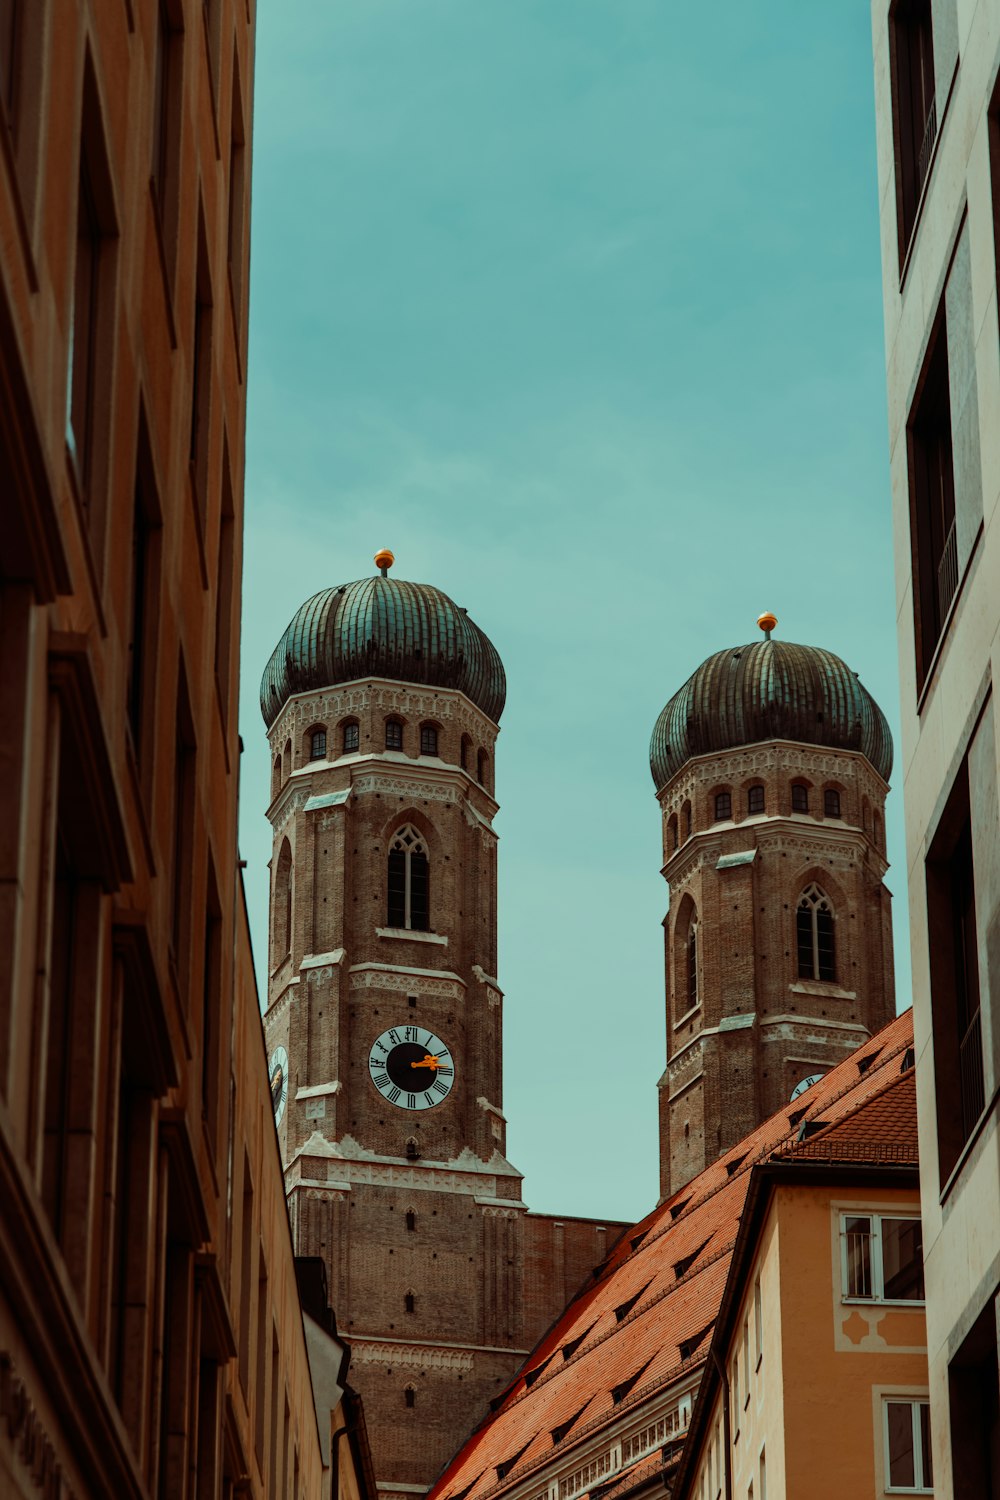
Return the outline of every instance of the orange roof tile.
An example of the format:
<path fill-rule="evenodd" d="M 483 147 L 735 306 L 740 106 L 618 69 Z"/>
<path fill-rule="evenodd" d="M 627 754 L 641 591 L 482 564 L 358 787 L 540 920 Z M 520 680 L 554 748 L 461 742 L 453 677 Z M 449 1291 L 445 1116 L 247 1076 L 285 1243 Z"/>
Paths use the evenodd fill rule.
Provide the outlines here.
<path fill-rule="evenodd" d="M 523 1368 L 431 1489 L 430 1500 L 491 1500 L 625 1411 L 704 1363 L 713 1325 L 721 1304 L 740 1218 L 754 1166 L 769 1160 L 916 1162 L 913 1070 L 900 1074 L 901 1064 L 912 1041 L 912 1011 L 906 1011 L 863 1047 L 859 1056 L 874 1060 L 860 1068 L 857 1053 L 838 1065 L 789 1106 L 781 1110 L 627 1232 L 528 1357 Z M 641 1370 L 636 1382 L 616 1404 L 612 1394 Z"/>

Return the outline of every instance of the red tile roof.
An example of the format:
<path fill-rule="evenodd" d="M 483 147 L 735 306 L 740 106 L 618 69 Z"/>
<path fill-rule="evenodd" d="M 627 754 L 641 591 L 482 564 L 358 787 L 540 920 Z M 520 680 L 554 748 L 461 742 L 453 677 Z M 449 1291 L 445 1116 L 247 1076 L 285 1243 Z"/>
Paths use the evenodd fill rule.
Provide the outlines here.
<path fill-rule="evenodd" d="M 556 1458 L 561 1462 L 585 1436 L 702 1365 L 723 1293 L 753 1166 L 768 1160 L 916 1163 L 916 1142 L 912 1071 L 900 1072 L 912 1042 L 912 1012 L 907 1010 L 851 1056 L 640 1221 L 619 1243 L 528 1357 L 524 1366 L 432 1488 L 430 1500 L 491 1499 Z M 612 1392 L 641 1371 L 633 1387 L 615 1404 Z"/>

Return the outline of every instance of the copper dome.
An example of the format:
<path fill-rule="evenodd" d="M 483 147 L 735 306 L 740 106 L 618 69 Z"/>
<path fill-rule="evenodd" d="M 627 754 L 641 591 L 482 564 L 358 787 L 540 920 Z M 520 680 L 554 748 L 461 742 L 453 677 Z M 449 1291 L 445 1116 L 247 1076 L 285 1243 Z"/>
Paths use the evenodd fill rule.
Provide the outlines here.
<path fill-rule="evenodd" d="M 505 704 L 506 680 L 499 654 L 483 631 L 450 598 L 432 586 L 377 575 L 322 591 L 302 604 L 285 630 L 263 674 L 260 696 L 262 714 L 269 729 L 290 696 L 363 678 L 376 677 L 461 691 L 497 724 Z"/>
<path fill-rule="evenodd" d="M 650 769 L 658 790 L 692 757 L 771 740 L 786 740 L 863 753 L 884 781 L 888 781 L 894 754 L 887 720 L 870 693 L 841 659 L 825 649 L 767 639 L 720 651 L 709 657 L 667 703 L 654 726 L 650 748 Z"/>

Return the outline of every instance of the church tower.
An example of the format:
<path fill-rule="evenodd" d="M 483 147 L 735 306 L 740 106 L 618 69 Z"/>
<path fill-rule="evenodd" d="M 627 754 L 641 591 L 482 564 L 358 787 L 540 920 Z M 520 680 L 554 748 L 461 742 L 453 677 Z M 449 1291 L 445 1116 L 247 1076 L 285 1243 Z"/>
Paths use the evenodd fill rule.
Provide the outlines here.
<path fill-rule="evenodd" d="M 670 889 L 665 931 L 667 1066 L 659 1084 L 661 1194 L 670 1195 L 892 1018 L 894 1005 L 890 896 L 885 884 L 884 806 L 892 760 L 891 734 L 879 706 L 841 659 L 826 650 L 773 639 L 774 615 L 759 619 L 765 639 L 714 653 L 666 704 L 652 732 L 650 765 L 662 813 L 664 876 Z"/>
<path fill-rule="evenodd" d="M 382 1500 L 409 1500 L 425 1490 L 622 1227 L 527 1214 L 519 1174 L 506 1159 L 501 1070 L 502 995 L 497 979 L 497 838 L 493 828 L 495 750 L 506 687 L 499 653 L 466 612 L 433 586 L 389 578 L 392 553 L 381 552 L 378 575 L 325 590 L 300 606 L 263 673 L 261 704 L 271 747 L 271 913 L 266 1044 L 296 1254 L 322 1258 L 340 1328 L 352 1345 L 351 1379 L 363 1395 Z"/>

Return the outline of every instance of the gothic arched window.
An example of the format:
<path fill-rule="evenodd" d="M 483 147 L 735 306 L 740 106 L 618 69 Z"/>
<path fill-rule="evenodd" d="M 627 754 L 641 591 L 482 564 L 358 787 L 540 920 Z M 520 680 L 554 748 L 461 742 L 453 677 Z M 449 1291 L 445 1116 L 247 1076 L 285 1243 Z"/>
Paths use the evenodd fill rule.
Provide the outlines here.
<path fill-rule="evenodd" d="M 429 867 L 425 844 L 421 835 L 410 825 L 404 825 L 392 838 L 388 858 L 388 924 L 389 928 L 422 931 L 429 931 Z"/>
<path fill-rule="evenodd" d="M 404 1294 L 404 1310 L 408 1313 L 413 1313 L 415 1310 L 415 1297 L 413 1291 L 409 1291 Z"/>
<path fill-rule="evenodd" d="M 273 765 L 271 786 L 272 800 L 277 794 L 281 787 L 282 781 L 282 764 L 281 755 L 275 757 Z"/>
<path fill-rule="evenodd" d="M 482 749 L 478 751 L 477 762 L 477 778 L 480 784 L 485 787 L 487 783 L 488 759 L 486 752 Z"/>
<path fill-rule="evenodd" d="M 759 784 L 749 787 L 747 802 L 749 815 L 763 814 L 765 810 L 765 788 Z"/>
<path fill-rule="evenodd" d="M 404 1398 L 406 1407 L 411 1408 L 415 1407 L 415 1387 L 407 1385 L 404 1391 Z"/>
<path fill-rule="evenodd" d="M 716 794 L 714 800 L 714 816 L 716 821 L 729 820 L 732 816 L 732 797 L 730 791 L 721 791 Z"/>
<path fill-rule="evenodd" d="M 326 729 L 322 727 L 314 730 L 310 736 L 310 760 L 325 758 L 327 749 L 327 736 Z"/>
<path fill-rule="evenodd" d="M 687 998 L 688 1010 L 698 1005 L 698 924 L 696 919 L 692 918 L 689 927 L 687 937 L 687 955 L 686 964 Z"/>
<path fill-rule="evenodd" d="M 273 911 L 274 915 L 274 948 L 273 961 L 276 966 L 291 951 L 293 863 L 289 841 L 285 839 L 282 844 L 276 868 Z"/>
<path fill-rule="evenodd" d="M 397 719 L 386 719 L 385 724 L 385 748 L 391 750 L 403 750 L 403 724 Z"/>
<path fill-rule="evenodd" d="M 791 804 L 793 812 L 807 813 L 809 809 L 808 796 L 808 787 L 803 783 L 797 782 L 792 784 L 791 791 Z"/>
<path fill-rule="evenodd" d="M 433 724 L 425 724 L 420 726 L 420 755 L 438 756 L 438 730 Z"/>
<path fill-rule="evenodd" d="M 469 736 L 466 734 L 462 736 L 460 746 L 460 765 L 463 770 L 468 770 L 469 766 L 470 753 L 472 748 L 472 742 Z"/>
<path fill-rule="evenodd" d="M 836 978 L 834 916 L 829 898 L 816 884 L 812 884 L 801 894 L 796 913 L 796 928 L 799 978 L 832 982 Z"/>
<path fill-rule="evenodd" d="M 692 830 L 692 813 L 690 801 L 686 801 L 682 810 L 683 836 L 685 840 L 690 837 Z"/>
<path fill-rule="evenodd" d="M 342 746 L 343 754 L 357 752 L 359 748 L 359 723 L 353 719 L 343 723 L 342 732 Z"/>
<path fill-rule="evenodd" d="M 835 789 L 829 788 L 824 791 L 824 815 L 828 817 L 841 818 L 841 804 L 839 791 Z"/>
<path fill-rule="evenodd" d="M 669 852 L 677 851 L 678 846 L 678 824 L 676 814 L 672 814 L 668 822 L 668 846 Z"/>

